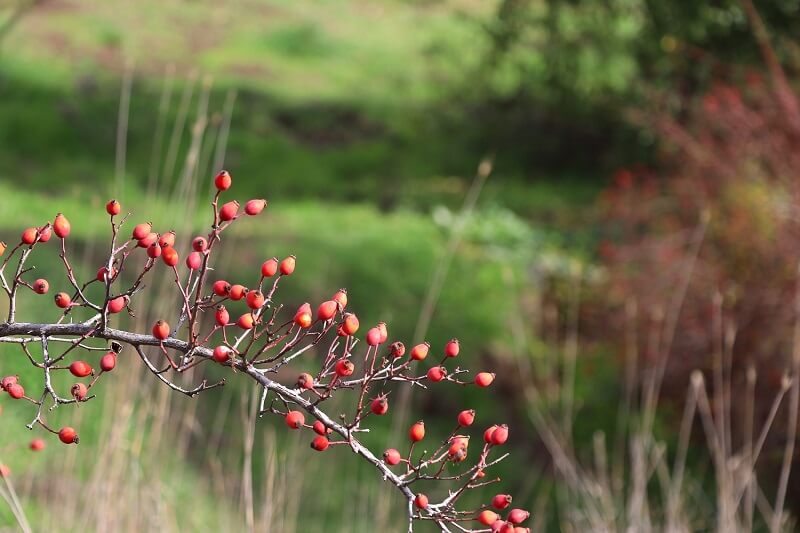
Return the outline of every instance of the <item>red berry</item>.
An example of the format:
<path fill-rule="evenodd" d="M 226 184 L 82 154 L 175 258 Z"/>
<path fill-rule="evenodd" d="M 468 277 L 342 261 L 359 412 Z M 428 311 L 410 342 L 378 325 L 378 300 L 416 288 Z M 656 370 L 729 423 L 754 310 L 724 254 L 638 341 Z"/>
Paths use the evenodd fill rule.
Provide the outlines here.
<path fill-rule="evenodd" d="M 178 264 L 179 260 L 179 255 L 177 251 L 171 246 L 162 247 L 162 259 L 165 264 L 169 267 L 174 267 Z"/>
<path fill-rule="evenodd" d="M 278 262 L 277 258 L 271 258 L 262 263 L 261 272 L 263 277 L 271 277 L 277 273 L 278 267 Z"/>
<path fill-rule="evenodd" d="M 317 436 L 312 440 L 311 446 L 314 450 L 322 452 L 326 450 L 329 446 L 329 441 L 326 437 L 322 436 Z"/>
<path fill-rule="evenodd" d="M 474 381 L 475 384 L 480 387 L 488 387 L 494 381 L 495 375 L 494 373 L 485 372 L 481 372 L 476 375 Z"/>
<path fill-rule="evenodd" d="M 335 302 L 339 303 L 340 309 L 344 309 L 347 305 L 348 301 L 347 290 L 343 288 L 337 291 L 332 298 Z"/>
<path fill-rule="evenodd" d="M 224 191 L 230 188 L 232 183 L 232 179 L 230 175 L 227 170 L 221 170 L 215 177 L 214 182 L 216 187 L 218 191 Z"/>
<path fill-rule="evenodd" d="M 246 298 L 246 302 L 248 306 L 252 309 L 256 310 L 261 308 L 265 304 L 265 299 L 264 294 L 257 290 L 252 290 L 247 293 Z"/>
<path fill-rule="evenodd" d="M 121 311 L 127 306 L 128 302 L 128 296 L 120 296 L 109 301 L 108 306 L 108 311 L 113 314 Z"/>
<path fill-rule="evenodd" d="M 159 340 L 164 340 L 168 338 L 170 333 L 170 328 L 169 324 L 165 321 L 159 319 L 154 325 L 152 329 L 152 333 L 155 338 Z"/>
<path fill-rule="evenodd" d="M 113 351 L 107 353 L 101 357 L 100 362 L 100 366 L 102 371 L 106 372 L 110 372 L 115 368 L 117 355 Z"/>
<path fill-rule="evenodd" d="M 63 309 L 69 307 L 71 303 L 71 297 L 66 292 L 60 292 L 55 295 L 54 299 L 56 306 Z"/>
<path fill-rule="evenodd" d="M 504 444 L 507 440 L 508 436 L 508 426 L 504 424 L 496 427 L 496 429 L 491 433 L 490 438 L 492 445 L 500 445 Z"/>
<path fill-rule="evenodd" d="M 45 447 L 45 443 L 43 439 L 36 438 L 38 439 L 34 439 L 30 442 L 29 447 L 32 451 L 40 451 L 44 449 Z"/>
<path fill-rule="evenodd" d="M 141 248 L 147 248 L 151 245 L 157 242 L 159 237 L 157 233 L 151 232 L 144 237 L 137 242 L 137 246 Z"/>
<path fill-rule="evenodd" d="M 227 281 L 223 280 L 219 280 L 214 283 L 212 288 L 214 293 L 218 296 L 223 297 L 228 296 L 231 290 L 231 285 Z"/>
<path fill-rule="evenodd" d="M 459 354 L 460 348 L 458 339 L 451 339 L 445 346 L 444 352 L 447 357 L 455 357 Z"/>
<path fill-rule="evenodd" d="M 214 360 L 221 364 L 227 362 L 230 358 L 231 351 L 228 347 L 220 345 L 214 348 L 213 352 L 213 356 Z"/>
<path fill-rule="evenodd" d="M 5 252 L 7 248 L 7 246 L 5 242 L 4 241 L 0 241 L 0 256 L 2 256 Z"/>
<path fill-rule="evenodd" d="M 406 348 L 405 350 L 405 346 L 402 342 L 398 341 L 390 344 L 390 355 L 395 358 L 401 357 L 405 354 Z"/>
<path fill-rule="evenodd" d="M 489 526 L 494 523 L 498 518 L 498 514 L 490 510 L 486 509 L 479 514 L 477 519 L 480 523 L 484 525 Z"/>
<path fill-rule="evenodd" d="M 66 238 L 70 234 L 71 228 L 70 222 L 68 220 L 62 213 L 58 213 L 55 218 L 53 224 L 53 231 L 56 235 L 58 237 L 62 239 Z"/>
<path fill-rule="evenodd" d="M 66 444 L 79 443 L 78 433 L 71 427 L 64 427 L 59 431 L 58 436 L 61 441 Z"/>
<path fill-rule="evenodd" d="M 0 389 L 5 390 L 11 385 L 17 383 L 18 381 L 18 376 L 7 376 L 2 378 L 2 381 L 0 381 Z"/>
<path fill-rule="evenodd" d="M 106 210 L 109 215 L 114 216 L 119 214 L 121 210 L 121 204 L 117 200 L 111 199 L 106 205 Z"/>
<path fill-rule="evenodd" d="M 421 509 L 424 509 L 428 507 L 428 497 L 424 494 L 420 493 L 416 495 L 414 502 L 417 507 Z"/>
<path fill-rule="evenodd" d="M 6 478 L 11 476 L 11 471 L 9 467 L 8 466 L 4 464 L 0 464 L 0 478 Z"/>
<path fill-rule="evenodd" d="M 38 236 L 38 229 L 30 227 L 24 230 L 21 236 L 21 241 L 23 244 L 30 245 L 34 244 L 37 240 Z"/>
<path fill-rule="evenodd" d="M 423 421 L 418 421 L 410 427 L 409 432 L 409 437 L 412 442 L 419 442 L 424 438 L 425 434 L 425 427 Z"/>
<path fill-rule="evenodd" d="M 219 213 L 219 217 L 221 221 L 229 221 L 233 220 L 236 216 L 239 206 L 239 202 L 234 200 L 226 203 L 220 208 Z"/>
<path fill-rule="evenodd" d="M 386 450 L 383 454 L 383 458 L 386 464 L 393 466 L 399 464 L 401 460 L 401 456 L 397 449 L 390 448 Z"/>
<path fill-rule="evenodd" d="M 298 377 L 297 381 L 297 385 L 299 388 L 309 390 L 313 388 L 314 384 L 314 378 L 308 373 L 301 373 Z"/>
<path fill-rule="evenodd" d="M 80 378 L 88 376 L 92 374 L 93 370 L 91 366 L 86 362 L 81 360 L 77 360 L 79 361 L 75 361 L 69 365 L 69 369 L 72 375 Z"/>
<path fill-rule="evenodd" d="M 351 376 L 354 371 L 354 366 L 352 362 L 346 359 L 340 359 L 335 365 L 335 370 L 336 374 L 340 377 L 344 377 Z"/>
<path fill-rule="evenodd" d="M 304 425 L 305 419 L 303 413 L 299 411 L 289 411 L 285 417 L 285 421 L 288 427 L 292 429 L 298 429 Z"/>
<path fill-rule="evenodd" d="M 25 392 L 23 387 L 18 383 L 12 383 L 5 388 L 7 392 L 12 399 L 19 399 L 25 397 Z"/>
<path fill-rule="evenodd" d="M 159 246 L 163 248 L 170 247 L 174 247 L 176 235 L 174 231 L 170 231 L 165 233 L 160 236 L 158 242 Z"/>
<path fill-rule="evenodd" d="M 380 344 L 381 340 L 381 335 L 380 331 L 376 326 L 367 331 L 366 341 L 369 346 L 376 346 Z"/>
<path fill-rule="evenodd" d="M 152 229 L 152 225 L 149 221 L 145 223 L 141 223 L 135 226 L 132 232 L 132 238 L 137 241 L 146 238 L 151 233 Z"/>
<path fill-rule="evenodd" d="M 228 312 L 224 305 L 220 305 L 216 307 L 215 317 L 215 321 L 218 326 L 224 326 L 230 323 L 230 317 Z"/>
<path fill-rule="evenodd" d="M 380 321 L 377 325 L 377 329 L 379 330 L 380 336 L 380 344 L 384 344 L 388 339 L 388 331 L 385 323 Z"/>
<path fill-rule="evenodd" d="M 186 261 L 186 266 L 191 270 L 197 270 L 201 268 L 203 260 L 202 256 L 203 255 L 196 251 L 193 251 L 187 256 Z"/>
<path fill-rule="evenodd" d="M 494 432 L 498 427 L 497 425 L 493 425 L 486 429 L 483 436 L 486 443 L 492 443 L 492 435 Z"/>
<path fill-rule="evenodd" d="M 162 255 L 162 249 L 158 242 L 153 242 L 147 249 L 147 253 L 148 257 L 155 259 Z"/>
<path fill-rule="evenodd" d="M 230 298 L 236 301 L 240 300 L 246 295 L 247 289 L 243 285 L 239 284 L 235 284 L 231 286 L 230 293 Z"/>
<path fill-rule="evenodd" d="M 77 383 L 72 386 L 71 390 L 71 394 L 78 402 L 83 401 L 88 393 L 88 390 L 85 384 L 81 383 Z"/>
<path fill-rule="evenodd" d="M 50 240 L 52 233 L 51 227 L 48 224 L 38 229 L 39 242 L 47 242 Z"/>
<path fill-rule="evenodd" d="M 96 277 L 97 281 L 105 282 L 106 272 L 109 272 L 105 266 L 98 269 Z M 109 279 L 112 281 L 116 274 L 116 270 L 113 266 L 110 271 Z"/>
<path fill-rule="evenodd" d="M 498 518 L 490 527 L 492 533 L 499 533 L 501 528 L 502 528 L 508 524 L 503 520 Z"/>
<path fill-rule="evenodd" d="M 457 417 L 459 425 L 465 427 L 471 426 L 473 424 L 475 416 L 475 410 L 471 409 L 469 410 L 465 410 L 459 413 L 458 417 Z"/>
<path fill-rule="evenodd" d="M 329 300 L 319 305 L 317 312 L 317 318 L 322 321 L 326 321 L 332 319 L 335 315 L 338 309 L 339 304 L 333 300 Z"/>
<path fill-rule="evenodd" d="M 494 496 L 492 500 L 492 505 L 495 509 L 502 510 L 506 508 L 510 505 L 512 501 L 512 496 L 505 494 L 499 494 Z"/>
<path fill-rule="evenodd" d="M 301 328 L 307 328 L 311 326 L 313 321 L 312 317 L 311 312 L 310 304 L 304 303 L 298 310 L 295 315 L 293 321 Z"/>
<path fill-rule="evenodd" d="M 49 288 L 49 284 L 47 280 L 41 278 L 36 280 L 33 284 L 33 290 L 38 294 L 44 294 L 48 292 Z"/>
<path fill-rule="evenodd" d="M 528 511 L 516 508 L 510 511 L 507 517 L 508 521 L 514 524 L 519 524 L 527 520 L 530 515 Z"/>
<path fill-rule="evenodd" d="M 356 333 L 359 328 L 359 321 L 356 315 L 351 313 L 349 313 L 344 315 L 344 320 L 342 324 L 342 330 L 346 335 L 351 336 Z"/>
<path fill-rule="evenodd" d="M 428 342 L 423 342 L 413 347 L 410 353 L 411 359 L 418 361 L 422 361 L 427 357 L 429 350 L 430 346 Z"/>
<path fill-rule="evenodd" d="M 384 396 L 379 396 L 373 400 L 370 407 L 373 414 L 379 415 L 383 415 L 387 413 L 389 408 L 388 399 Z"/>
<path fill-rule="evenodd" d="M 264 199 L 252 199 L 245 203 L 245 210 L 244 208 L 246 214 L 252 216 L 258 215 L 267 205 L 267 201 Z"/>
<path fill-rule="evenodd" d="M 279 266 L 281 275 L 290 275 L 294 272 L 296 264 L 296 258 L 294 255 L 290 255 L 281 261 Z"/>
<path fill-rule="evenodd" d="M 237 321 L 237 324 L 241 329 L 248 330 L 253 328 L 255 324 L 255 320 L 254 316 L 250 313 L 246 313 L 241 315 Z"/>
<path fill-rule="evenodd" d="M 202 252 L 206 251 L 207 247 L 207 242 L 205 238 L 198 236 L 192 242 L 192 246 L 193 250 L 198 252 Z"/>
<path fill-rule="evenodd" d="M 427 373 L 427 377 L 430 381 L 435 382 L 439 382 L 443 380 L 446 376 L 446 369 L 442 366 L 436 366 L 438 367 L 433 367 L 429 369 Z"/>
<path fill-rule="evenodd" d="M 325 435 L 331 432 L 331 430 L 326 427 L 321 421 L 317 420 L 313 423 L 312 428 L 314 432 L 320 435 Z"/>

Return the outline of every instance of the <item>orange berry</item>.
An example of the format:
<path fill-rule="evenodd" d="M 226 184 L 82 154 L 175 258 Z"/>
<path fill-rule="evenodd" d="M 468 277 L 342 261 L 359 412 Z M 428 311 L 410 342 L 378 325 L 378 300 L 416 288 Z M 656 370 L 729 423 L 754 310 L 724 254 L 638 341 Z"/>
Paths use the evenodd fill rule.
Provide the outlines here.
<path fill-rule="evenodd" d="M 254 216 L 259 214 L 267 205 L 267 201 L 264 199 L 252 199 L 245 203 L 245 212 L 247 215 Z"/>
<path fill-rule="evenodd" d="M 342 324 L 342 330 L 347 336 L 351 336 L 357 332 L 359 328 L 359 321 L 356 315 L 352 313 L 348 313 L 344 315 L 344 320 Z"/>
<path fill-rule="evenodd" d="M 255 319 L 252 313 L 246 313 L 241 315 L 237 321 L 237 325 L 242 329 L 248 330 L 253 328 L 255 324 Z"/>
<path fill-rule="evenodd" d="M 121 204 L 116 200 L 112 199 L 107 203 L 105 207 L 108 214 L 112 216 L 118 215 L 121 211 Z"/>
<path fill-rule="evenodd" d="M 326 450 L 329 446 L 329 441 L 326 437 L 322 436 L 317 436 L 312 440 L 311 444 L 311 448 L 317 451 L 321 452 Z"/>
<path fill-rule="evenodd" d="M 169 267 L 174 267 L 178 264 L 180 259 L 178 252 L 174 248 L 170 246 L 162 247 L 162 252 L 161 256 L 164 263 Z"/>
<path fill-rule="evenodd" d="M 261 308 L 265 302 L 265 298 L 262 292 L 258 290 L 252 290 L 247 292 L 246 298 L 246 302 L 248 306 L 252 309 L 256 310 Z"/>
<path fill-rule="evenodd" d="M 174 231 L 170 230 L 159 237 L 158 244 L 163 248 L 170 247 L 174 247 L 176 235 Z"/>
<path fill-rule="evenodd" d="M 410 353 L 411 359 L 418 361 L 424 360 L 427 356 L 430 348 L 430 343 L 424 342 L 413 347 Z"/>
<path fill-rule="evenodd" d="M 226 170 L 221 170 L 215 177 L 214 182 L 216 187 L 218 191 L 224 191 L 231 187 L 232 179 L 230 175 Z"/>
<path fill-rule="evenodd" d="M 298 377 L 297 382 L 297 386 L 302 389 L 309 390 L 313 388 L 314 384 L 314 378 L 308 373 L 301 373 Z"/>
<path fill-rule="evenodd" d="M 48 292 L 49 288 L 49 282 L 45 279 L 41 278 L 36 280 L 33 284 L 33 290 L 38 294 L 44 294 Z"/>
<path fill-rule="evenodd" d="M 239 206 L 239 202 L 234 200 L 226 203 L 220 208 L 219 213 L 219 217 L 221 221 L 230 221 L 236 218 Z"/>
<path fill-rule="evenodd" d="M 430 381 L 435 382 L 439 382 L 443 380 L 446 376 L 446 369 L 442 366 L 436 366 L 438 367 L 433 367 L 429 369 L 427 373 L 427 377 Z"/>
<path fill-rule="evenodd" d="M 262 263 L 261 272 L 263 277 L 271 277 L 277 273 L 278 267 L 278 262 L 277 258 L 271 258 Z"/>
<path fill-rule="evenodd" d="M 226 362 L 230 359 L 231 351 L 228 347 L 221 345 L 214 348 L 212 355 L 214 360 L 222 364 Z"/>
<path fill-rule="evenodd" d="M 392 466 L 399 464 L 401 460 L 401 456 L 397 449 L 390 448 L 386 450 L 383 454 L 383 458 L 385 463 Z"/>
<path fill-rule="evenodd" d="M 159 319 L 154 325 L 152 329 L 152 333 L 155 338 L 162 341 L 168 338 L 170 333 L 170 328 L 169 324 L 165 321 Z"/>
<path fill-rule="evenodd" d="M 74 443 L 77 444 L 79 440 L 77 432 L 71 427 L 64 427 L 59 431 L 58 436 L 61 441 L 66 444 L 70 444 Z"/>
<path fill-rule="evenodd" d="M 335 302 L 339 303 L 340 309 L 344 309 L 347 305 L 348 301 L 347 290 L 343 288 L 337 291 L 332 298 Z"/>
<path fill-rule="evenodd" d="M 24 230 L 21 236 L 21 242 L 26 245 L 30 245 L 34 244 L 37 240 L 38 236 L 38 229 L 30 227 Z"/>
<path fill-rule="evenodd" d="M 324 302 L 319 305 L 317 312 L 317 318 L 322 321 L 326 321 L 332 319 L 335 315 L 338 310 L 339 305 L 335 300 L 330 300 Z"/>
<path fill-rule="evenodd" d="M 411 426 L 409 430 L 409 437 L 412 442 L 419 442 L 424 438 L 425 434 L 425 427 L 423 421 L 418 421 Z"/>
<path fill-rule="evenodd" d="M 227 296 L 231 290 L 231 285 L 227 281 L 223 280 L 218 280 L 213 284 L 212 289 L 214 293 L 218 296 L 223 297 Z"/>
<path fill-rule="evenodd" d="M 79 360 L 80 361 L 75 361 L 69 365 L 69 369 L 72 375 L 76 377 L 86 377 L 92 374 L 93 370 L 91 366 L 85 361 Z"/>
<path fill-rule="evenodd" d="M 305 419 L 303 413 L 299 411 L 289 411 L 285 417 L 285 421 L 288 427 L 292 429 L 298 429 L 304 425 Z"/>
<path fill-rule="evenodd" d="M 494 373 L 485 372 L 481 372 L 475 375 L 474 382 L 478 387 L 488 387 L 494 381 L 495 377 Z"/>
<path fill-rule="evenodd" d="M 379 396 L 374 399 L 371 404 L 371 410 L 373 414 L 379 415 L 383 415 L 388 412 L 389 406 L 386 396 Z"/>
<path fill-rule="evenodd" d="M 475 410 L 471 409 L 469 410 L 465 410 L 459 413 L 458 418 L 458 424 L 461 426 L 467 427 L 472 425 L 474 421 L 475 415 Z"/>
<path fill-rule="evenodd" d="M 54 299 L 56 306 L 63 309 L 69 307 L 71 303 L 71 297 L 66 292 L 60 292 L 55 295 Z"/>
<path fill-rule="evenodd" d="M 55 218 L 53 224 L 53 231 L 56 235 L 58 237 L 62 239 L 66 238 L 71 232 L 71 227 L 70 223 L 66 217 L 62 214 L 58 213 Z"/>
<path fill-rule="evenodd" d="M 243 285 L 239 284 L 235 284 L 231 286 L 230 293 L 230 298 L 236 301 L 240 300 L 246 295 L 247 289 Z"/>
<path fill-rule="evenodd" d="M 290 255 L 281 261 L 279 266 L 281 275 L 290 275 L 294 272 L 296 264 L 296 258 L 294 255 Z"/>
<path fill-rule="evenodd" d="M 135 226 L 132 232 L 132 239 L 137 240 L 137 241 L 146 238 L 150 234 L 152 229 L 152 225 L 149 221 L 145 223 L 141 223 Z"/>
<path fill-rule="evenodd" d="M 477 520 L 482 524 L 488 526 L 492 525 L 493 523 L 497 521 L 498 517 L 497 513 L 490 510 L 486 509 L 479 514 Z"/>
<path fill-rule="evenodd" d="M 230 321 L 230 317 L 228 312 L 224 305 L 220 305 L 216 307 L 215 317 L 215 321 L 218 326 L 226 326 Z"/>
<path fill-rule="evenodd" d="M 425 494 L 421 493 L 420 493 L 416 495 L 414 502 L 417 508 L 424 509 L 428 507 L 428 502 L 429 504 L 428 498 Z"/>

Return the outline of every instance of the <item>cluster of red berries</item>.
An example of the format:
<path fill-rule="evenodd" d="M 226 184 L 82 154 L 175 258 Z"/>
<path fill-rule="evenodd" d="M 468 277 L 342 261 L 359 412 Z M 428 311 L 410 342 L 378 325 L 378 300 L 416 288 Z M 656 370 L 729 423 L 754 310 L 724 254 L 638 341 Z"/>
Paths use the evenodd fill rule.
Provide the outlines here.
<path fill-rule="evenodd" d="M 364 331 L 365 356 L 355 356 L 361 324 L 356 314 L 348 310 L 348 293 L 342 288 L 314 307 L 306 301 L 286 317 L 278 318 L 283 307 L 272 302 L 280 280 L 295 273 L 297 257 L 268 258 L 261 264 L 256 283 L 232 283 L 225 279 L 208 280 L 213 254 L 221 232 L 242 215 L 256 216 L 268 206 L 265 199 L 249 199 L 242 208 L 236 199 L 219 204 L 221 194 L 232 186 L 231 174 L 223 170 L 214 179 L 213 220 L 210 233 L 194 237 L 184 263 L 189 275 L 184 283 L 178 271 L 180 260 L 174 231 L 156 232 L 150 222 L 135 224 L 126 243 L 119 246 L 115 240 L 125 220 L 117 221 L 123 206 L 113 199 L 104 206 L 112 225 L 112 255 L 87 284 L 79 286 L 66 257 L 65 239 L 70 233 L 70 223 L 62 213 L 43 226 L 26 229 L 14 251 L 48 241 L 54 233 L 62 242 L 61 256 L 73 291 L 55 293 L 54 303 L 63 312 L 62 319 L 75 308 L 85 308 L 98 313 L 91 321 L 74 325 L 88 328 L 85 333 L 74 335 L 82 340 L 93 337 L 118 340 L 131 344 L 153 373 L 172 388 L 191 395 L 210 387 L 204 382 L 196 389 L 185 391 L 167 378 L 169 370 L 183 371 L 209 359 L 255 378 L 265 390 L 260 411 L 280 414 L 291 431 L 309 429 L 314 433 L 310 448 L 320 452 L 342 443 L 368 459 L 416 505 L 418 514 L 410 518 L 426 517 L 444 524 L 473 517 L 493 531 L 526 531 L 518 525 L 529 517 L 526 511 L 512 508 L 502 520 L 498 512 L 510 506 L 510 496 L 494 497 L 491 508 L 457 512 L 453 504 L 462 492 L 499 480 L 481 481 L 487 469 L 506 456 L 488 461 L 490 452 L 508 441 L 509 431 L 505 424 L 496 424 L 485 429 L 475 463 L 459 474 L 441 475 L 446 465 L 459 465 L 469 458 L 471 437 L 466 432 L 475 423 L 476 411 L 469 409 L 458 412 L 456 430 L 431 454 L 426 450 L 414 457 L 415 445 L 425 439 L 425 422 L 417 421 L 408 429 L 409 446 L 405 456 L 395 448 L 387 449 L 380 460 L 356 440 L 365 418 L 386 416 L 390 411 L 390 384 L 397 383 L 427 387 L 441 382 L 488 387 L 494 382 L 495 373 L 478 371 L 469 381 L 461 378 L 467 371 L 452 363 L 462 350 L 457 338 L 446 342 L 435 358 L 427 341 L 408 348 L 401 341 L 391 341 L 387 325 L 381 321 Z M 108 315 L 127 310 L 144 277 L 160 260 L 172 270 L 183 300 L 175 328 L 165 319 L 156 320 L 150 329 L 151 336 L 138 335 L 135 342 L 126 331 L 114 338 L 107 327 Z M 99 373 L 86 360 L 74 360 L 67 366 L 54 366 L 80 343 L 76 342 L 59 356 L 44 359 L 48 370 L 68 370 L 75 378 L 89 378 L 71 385 L 71 400 L 59 398 L 52 389 L 46 389 L 56 404 L 84 402 L 101 375 L 115 369 L 119 350 L 115 345 L 99 359 Z M 329 332 L 330 344 L 323 352 L 322 364 L 314 372 L 302 371 L 291 388 L 266 378 L 310 348 L 322 348 L 321 342 Z M 466 484 L 439 504 L 430 502 L 426 494 L 409 492 L 411 484 L 418 480 L 466 480 Z M 358 405 L 351 417 L 341 414 L 341 422 L 334 422 L 318 406 L 339 390 L 359 391 Z M 134 284 L 124 292 L 111 292 L 130 254 L 141 248 L 148 257 Z M 2 389 L 15 399 L 23 398 L 41 407 L 43 403 L 28 397 L 15 375 L 2 379 Z M 17 275 L 11 291 L 3 285 L 12 300 L 18 286 L 26 286 L 39 295 L 48 293 L 51 284 L 42 277 L 28 284 Z M 69 426 L 54 431 L 37 415 L 35 421 L 67 444 L 79 443 L 76 430 Z M 102 282 L 106 294 L 100 305 L 91 302 L 84 293 L 89 283 Z M 159 370 L 143 348 L 156 346 L 171 365 Z M 38 438 L 30 443 L 31 450 L 42 450 L 45 442 Z M 243 306 L 233 319 L 225 304 Z M 210 325 L 199 319 L 208 311 L 214 314 Z M 425 370 L 414 370 L 425 360 L 434 362 Z M 265 404 L 270 390 L 277 396 L 270 405 Z M 181 356 L 178 365 L 169 354 L 177 350 Z M 7 248 L 0 242 L 0 256 Z M 182 339 L 182 331 L 188 330 L 187 339 Z M 13 325 L 13 312 L 7 322 Z M 211 331 L 200 334 L 207 325 Z M 1 273 L 10 257 L 0 267 Z"/>

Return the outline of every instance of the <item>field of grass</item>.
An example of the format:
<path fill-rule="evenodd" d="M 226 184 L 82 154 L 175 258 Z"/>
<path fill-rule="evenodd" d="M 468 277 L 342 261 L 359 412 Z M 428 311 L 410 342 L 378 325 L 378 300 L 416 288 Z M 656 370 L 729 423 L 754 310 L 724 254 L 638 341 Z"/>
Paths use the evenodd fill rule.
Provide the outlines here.
<path fill-rule="evenodd" d="M 0 45 L 0 240 L 14 243 L 23 227 L 42 223 L 61 210 L 72 220 L 75 252 L 85 277 L 100 264 L 108 224 L 102 206 L 111 196 L 161 230 L 175 228 L 183 241 L 204 227 L 209 179 L 221 152 L 235 180 L 238 199 L 265 196 L 271 203 L 263 217 L 240 224 L 220 269 L 244 281 L 266 257 L 297 254 L 299 270 L 281 290 L 287 307 L 318 301 L 344 285 L 363 323 L 386 319 L 395 337 L 410 342 L 436 266 L 440 263 L 479 162 L 509 148 L 482 143 L 479 127 L 460 105 L 464 71 L 479 76 L 486 40 L 484 26 L 498 3 L 468 0 L 360 2 L 238 0 L 222 4 L 208 1 L 154 2 L 48 0 L 25 16 Z M 49 528 L 125 530 L 240 530 L 248 526 L 246 461 L 252 464 L 257 530 L 397 530 L 397 502 L 365 468 L 338 451 L 334 462 L 314 455 L 266 419 L 255 424 L 253 456 L 246 460 L 249 422 L 241 419 L 250 389 L 237 382 L 195 400 L 171 397 L 131 355 L 103 385 L 99 401 L 53 414 L 54 425 L 66 420 L 80 425 L 83 441 L 64 457 L 55 441 L 34 461 L 27 449 L 27 412 L 1 398 L 3 430 L 14 434 L 0 446 L 0 459 L 25 478 L 19 489 L 35 531 Z M 595 234 L 579 226 L 598 192 L 598 185 L 577 175 L 538 176 L 512 157 L 494 157 L 494 167 L 443 284 L 426 338 L 435 347 L 458 335 L 467 366 L 497 365 L 513 374 L 520 347 L 508 330 L 525 301 L 535 301 L 543 279 L 571 273 L 590 256 Z M 533 430 L 522 411 L 507 413 L 508 396 L 520 394 L 501 381 L 493 396 L 479 402 L 484 420 L 507 415 L 519 424 L 510 441 L 522 458 L 498 469 L 521 494 L 519 504 L 533 503 L 534 485 L 546 478 L 530 475 L 539 462 L 529 444 Z M 472 391 L 456 391 L 437 404 L 422 394 L 414 409 L 433 421 L 479 401 Z M 124 172 L 119 173 L 116 142 L 121 93 L 128 67 L 132 67 Z M 35 380 L 29 369 L 0 346 L 0 374 L 19 372 L 25 380 Z M 63 284 L 54 251 L 40 255 L 41 273 Z M 31 317 L 53 312 L 48 296 L 21 309 Z M 391 435 L 389 426 L 377 426 L 370 442 L 382 447 Z M 152 517 L 112 509 L 119 504 L 155 509 Z M 156 312 L 144 303 L 135 326 L 142 330 Z M 9 509 L 0 507 L 0 525 L 13 524 Z M 318 478 L 337 489 L 317 493 Z M 226 143 L 227 105 L 235 93 Z M 609 374 L 589 387 L 601 387 L 614 377 Z M 96 505 L 98 500 L 114 502 L 108 510 Z M 353 524 L 352 516 L 375 516 Z"/>

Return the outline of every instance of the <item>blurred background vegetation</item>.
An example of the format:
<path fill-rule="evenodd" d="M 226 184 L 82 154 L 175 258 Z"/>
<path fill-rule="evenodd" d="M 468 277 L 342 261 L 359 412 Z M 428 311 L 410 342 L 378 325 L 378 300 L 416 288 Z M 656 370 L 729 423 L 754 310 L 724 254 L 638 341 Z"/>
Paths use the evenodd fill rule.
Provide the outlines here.
<path fill-rule="evenodd" d="M 728 436 L 725 457 L 749 464 L 748 452 L 791 365 L 796 246 L 800 124 L 795 90 L 800 49 L 792 39 L 800 29 L 797 0 L 772 1 L 753 9 L 749 1 L 561 0 L 236 0 L 222 3 L 203 0 L 1 0 L 0 13 L 0 238 L 12 244 L 21 230 L 63 211 L 72 221 L 86 278 L 102 261 L 106 200 L 114 196 L 136 214 L 187 237 L 200 230 L 213 174 L 223 166 L 232 173 L 238 198 L 265 197 L 271 202 L 265 217 L 242 225 L 228 244 L 227 278 L 247 281 L 264 258 L 296 253 L 299 271 L 281 291 L 286 305 L 322 301 L 344 285 L 363 324 L 386 319 L 395 339 L 427 339 L 434 347 L 459 336 L 466 365 L 497 371 L 497 385 L 487 397 L 468 390 L 413 398 L 412 412 L 449 428 L 453 412 L 474 406 L 482 423 L 501 420 L 511 423 L 514 460 L 497 469 L 518 505 L 531 509 L 536 530 L 569 531 L 599 525 L 582 509 L 604 508 L 608 529 L 660 527 L 679 514 L 684 530 L 707 530 L 728 523 L 721 503 L 728 474 L 708 464 L 721 456 L 706 444 L 700 418 L 688 443 L 683 512 L 672 515 L 674 500 L 646 500 L 662 489 L 654 472 L 681 455 L 681 420 L 692 370 L 704 372 L 712 399 L 713 420 Z M 398 502 L 365 467 L 338 450 L 321 458 L 269 418 L 252 424 L 250 388 L 236 380 L 193 401 L 175 397 L 148 378 L 131 356 L 105 384 L 98 401 L 51 415 L 81 428 L 81 445 L 65 451 L 52 441 L 40 457 L 28 452 L 27 411 L 1 399 L 0 457 L 11 469 L 33 530 L 403 531 Z M 785 394 L 756 465 L 762 484 L 746 482 L 745 503 L 733 514 L 737 529 L 766 528 L 776 509 L 800 502 L 800 482 L 781 478 L 794 457 L 789 394 Z M 36 375 L 3 346 L 0 374 Z M 398 427 L 378 427 L 371 437 L 378 448 L 395 442 Z M 58 279 L 57 255 L 40 251 L 39 268 Z M 653 461 L 644 482 L 635 476 L 638 450 Z M 48 300 L 23 306 L 29 317 L 53 314 Z M 16 527 L 10 509 L 0 509 L 0 526 Z M 598 491 L 575 489 L 577 478 L 598 483 Z M 138 328 L 154 316 L 155 308 L 138 310 Z M 600 457 L 616 460 L 605 483 Z M 486 183 L 476 177 L 479 164 L 492 165 Z"/>

